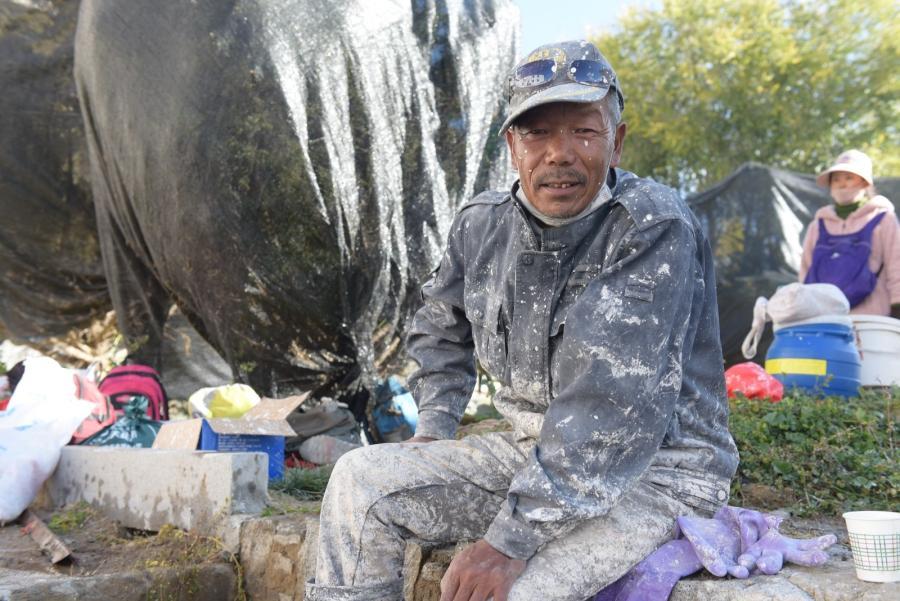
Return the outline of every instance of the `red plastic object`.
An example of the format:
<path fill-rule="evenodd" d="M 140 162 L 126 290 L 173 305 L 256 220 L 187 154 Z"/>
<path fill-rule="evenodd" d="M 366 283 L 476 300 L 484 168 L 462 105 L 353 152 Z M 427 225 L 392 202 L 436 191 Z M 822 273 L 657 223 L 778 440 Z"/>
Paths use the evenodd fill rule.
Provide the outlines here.
<path fill-rule="evenodd" d="M 739 392 L 749 399 L 768 399 L 772 402 L 777 402 L 783 399 L 784 390 L 781 382 L 766 372 L 764 368 L 754 362 L 745 362 L 733 366 L 726 371 L 725 375 L 728 398 L 733 398 Z"/>
<path fill-rule="evenodd" d="M 316 464 L 302 459 L 298 451 L 293 451 L 285 455 L 285 467 L 290 468 L 313 469 L 320 467 Z"/>

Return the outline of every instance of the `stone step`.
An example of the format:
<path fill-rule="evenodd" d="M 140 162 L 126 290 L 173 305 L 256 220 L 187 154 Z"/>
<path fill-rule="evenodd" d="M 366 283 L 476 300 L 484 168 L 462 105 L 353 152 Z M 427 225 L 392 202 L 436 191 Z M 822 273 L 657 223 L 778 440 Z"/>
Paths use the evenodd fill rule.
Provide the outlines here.
<path fill-rule="evenodd" d="M 238 592 L 237 579 L 231 566 L 226 564 L 215 564 L 197 567 L 187 566 L 176 568 L 159 568 L 89 576 L 70 576 L 0 568 L 0 598 L 4 601 L 70 601 L 74 599 L 89 599 L 93 601 L 145 601 L 157 599 L 168 601 L 222 601 L 236 599 Z"/>

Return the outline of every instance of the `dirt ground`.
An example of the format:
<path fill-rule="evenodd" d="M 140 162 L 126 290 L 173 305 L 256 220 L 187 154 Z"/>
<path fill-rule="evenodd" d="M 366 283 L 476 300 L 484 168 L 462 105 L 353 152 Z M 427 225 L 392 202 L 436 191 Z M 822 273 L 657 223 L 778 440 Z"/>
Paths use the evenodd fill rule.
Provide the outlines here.
<path fill-rule="evenodd" d="M 77 576 L 120 573 L 126 571 L 160 567 L 199 566 L 209 563 L 235 562 L 232 555 L 224 551 L 220 541 L 167 527 L 156 534 L 123 528 L 113 521 L 103 517 L 86 505 L 74 505 L 52 513 L 39 511 L 35 512 L 72 551 L 72 558 L 54 566 L 31 537 L 23 533 L 20 525 L 15 523 L 0 528 L 0 567 L 43 573 L 54 573 Z"/>

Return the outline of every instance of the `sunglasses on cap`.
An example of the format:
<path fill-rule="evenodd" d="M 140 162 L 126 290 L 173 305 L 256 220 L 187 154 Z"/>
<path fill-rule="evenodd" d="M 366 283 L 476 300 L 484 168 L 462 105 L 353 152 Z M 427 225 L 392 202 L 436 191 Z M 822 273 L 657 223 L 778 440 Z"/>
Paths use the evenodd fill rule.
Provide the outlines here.
<path fill-rule="evenodd" d="M 558 67 L 556 61 L 552 59 L 542 59 L 527 63 L 517 68 L 509 80 L 509 96 L 512 97 L 515 93 L 525 91 L 542 86 L 556 80 Z M 609 65 L 601 61 L 581 59 L 568 63 L 565 76 L 573 82 L 602 88 L 614 87 L 616 83 L 616 77 Z"/>

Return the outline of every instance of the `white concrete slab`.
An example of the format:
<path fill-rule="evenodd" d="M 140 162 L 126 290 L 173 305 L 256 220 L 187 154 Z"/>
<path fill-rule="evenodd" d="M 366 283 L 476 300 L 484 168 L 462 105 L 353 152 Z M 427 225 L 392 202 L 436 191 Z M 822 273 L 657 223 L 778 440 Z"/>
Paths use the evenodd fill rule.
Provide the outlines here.
<path fill-rule="evenodd" d="M 68 446 L 63 449 L 59 465 L 45 487 L 48 499 L 55 506 L 84 501 L 128 527 L 155 531 L 168 524 L 205 533 L 216 532 L 233 514 L 258 514 L 266 506 L 267 490 L 267 456 L 263 453 L 213 453 L 197 451 Z"/>

